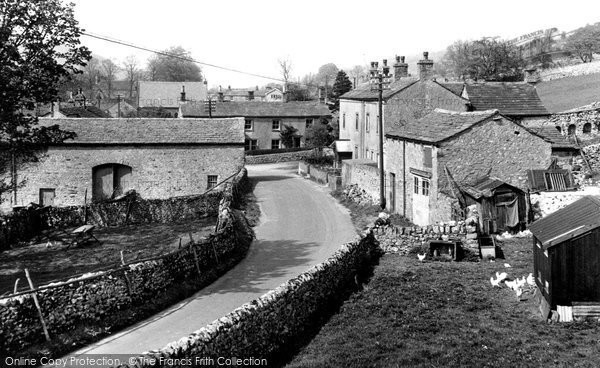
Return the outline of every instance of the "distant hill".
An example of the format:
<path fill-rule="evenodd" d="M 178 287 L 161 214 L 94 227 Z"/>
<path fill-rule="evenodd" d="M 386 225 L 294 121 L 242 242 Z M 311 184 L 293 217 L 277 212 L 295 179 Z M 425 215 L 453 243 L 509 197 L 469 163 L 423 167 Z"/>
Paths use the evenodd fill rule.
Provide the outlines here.
<path fill-rule="evenodd" d="M 550 112 L 559 112 L 575 108 L 595 102 L 600 101 L 600 72 L 593 74 L 583 75 L 561 78 L 539 83 L 536 87 L 539 97 Z"/>

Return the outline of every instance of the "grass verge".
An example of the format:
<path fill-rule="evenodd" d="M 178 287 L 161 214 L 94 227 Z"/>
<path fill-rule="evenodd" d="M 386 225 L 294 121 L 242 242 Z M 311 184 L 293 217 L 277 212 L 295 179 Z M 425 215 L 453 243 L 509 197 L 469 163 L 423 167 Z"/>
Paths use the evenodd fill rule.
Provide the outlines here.
<path fill-rule="evenodd" d="M 498 271 L 507 271 L 510 277 L 520 277 L 532 272 L 531 238 L 515 238 L 505 240 L 502 246 L 506 259 L 501 262 L 419 262 L 415 256 L 384 255 L 369 284 L 361 291 L 353 295 L 321 330 L 319 334 L 291 361 L 288 367 L 534 367 L 546 366 L 567 367 L 600 367 L 600 325 L 596 322 L 580 322 L 564 324 L 548 324 L 540 318 L 532 295 L 527 293 L 524 301 L 517 301 L 515 293 L 507 287 L 493 289 L 488 279 Z M 505 268 L 503 262 L 509 263 L 512 267 Z"/>

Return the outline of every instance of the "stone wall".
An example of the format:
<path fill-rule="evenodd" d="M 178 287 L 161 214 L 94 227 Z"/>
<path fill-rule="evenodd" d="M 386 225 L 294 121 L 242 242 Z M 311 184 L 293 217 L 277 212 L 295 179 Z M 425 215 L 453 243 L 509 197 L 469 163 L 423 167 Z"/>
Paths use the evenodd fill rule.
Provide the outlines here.
<path fill-rule="evenodd" d="M 255 155 L 246 155 L 246 164 L 250 165 L 253 164 L 261 164 L 282 162 L 293 161 L 297 161 L 302 160 L 313 155 L 314 150 L 306 150 L 304 151 L 290 152 L 269 154 Z"/>
<path fill-rule="evenodd" d="M 422 247 L 432 240 L 442 240 L 457 239 L 461 241 L 464 246 L 471 249 L 478 249 L 477 230 L 476 226 L 471 226 L 465 225 L 464 221 L 450 221 L 446 223 L 440 223 L 428 226 L 400 227 L 390 225 L 375 227 L 373 232 L 382 249 L 387 253 L 397 253 L 405 255 L 409 253 L 414 247 Z"/>
<path fill-rule="evenodd" d="M 106 164 L 122 164 L 132 168 L 129 187 L 122 190 L 134 189 L 144 199 L 163 199 L 179 196 L 196 195 L 204 192 L 207 188 L 208 175 L 217 175 L 220 181 L 240 170 L 244 163 L 244 151 L 242 146 L 216 146 L 113 146 L 109 147 L 59 146 L 50 147 L 37 164 L 28 165 L 18 171 L 19 181 L 24 180 L 26 185 L 18 191 L 17 203 L 12 203 L 12 193 L 6 193 L 4 200 L 0 205 L 0 209 L 7 211 L 14 205 L 26 205 L 39 202 L 41 188 L 55 190 L 54 206 L 64 206 L 83 205 L 87 194 L 87 201 L 91 202 L 93 193 L 92 171 L 95 166 Z"/>
<path fill-rule="evenodd" d="M 378 202 L 379 200 L 379 170 L 377 167 L 376 163 L 370 160 L 362 159 L 357 159 L 355 160 L 346 160 L 342 161 L 342 186 L 344 187 L 355 184 L 367 193 L 367 194 Z"/>
<path fill-rule="evenodd" d="M 139 359 L 136 367 L 151 366 L 150 362 L 155 359 L 159 366 L 168 367 L 173 366 L 166 359 L 184 359 L 211 358 L 219 365 L 218 357 L 227 357 L 265 359 L 268 366 L 280 366 L 292 352 L 302 344 L 310 333 L 318 328 L 360 282 L 364 282 L 380 255 L 375 238 L 369 230 L 360 240 L 346 244 L 330 258 L 257 299 L 244 305 L 207 326 L 177 341 L 168 344 L 165 348 L 151 352 Z"/>
<path fill-rule="evenodd" d="M 228 191 L 221 200 L 216 232 L 206 240 L 191 244 L 167 255 L 125 265 L 121 268 L 78 276 L 64 281 L 38 287 L 37 296 L 41 306 L 43 316 L 51 336 L 73 330 L 77 326 L 83 324 L 111 329 L 112 315 L 120 311 L 141 305 L 183 282 L 192 283 L 198 290 L 214 281 L 217 277 L 232 267 L 244 257 L 253 238 L 253 232 L 241 211 L 233 209 L 232 204 L 236 199 L 232 191 Z M 0 299 L 0 355 L 8 356 L 32 344 L 43 340 L 43 334 L 31 293 L 23 292 Z"/>
<path fill-rule="evenodd" d="M 577 110 L 570 113 L 561 113 L 552 115 L 548 120 L 546 125 L 557 126 L 561 128 L 561 132 L 565 135 L 567 134 L 571 125 L 575 125 L 576 128 L 575 133 L 578 139 L 584 142 L 596 138 L 600 135 L 600 101 Z M 592 130 L 588 133 L 584 133 L 584 125 L 589 124 L 588 127 Z"/>
<path fill-rule="evenodd" d="M 546 192 L 532 193 L 530 197 L 532 205 L 537 214 L 536 213 L 536 218 L 543 217 L 548 215 L 566 206 L 587 195 L 591 195 L 600 196 L 600 187 L 587 187 L 582 190 L 561 192 Z"/>

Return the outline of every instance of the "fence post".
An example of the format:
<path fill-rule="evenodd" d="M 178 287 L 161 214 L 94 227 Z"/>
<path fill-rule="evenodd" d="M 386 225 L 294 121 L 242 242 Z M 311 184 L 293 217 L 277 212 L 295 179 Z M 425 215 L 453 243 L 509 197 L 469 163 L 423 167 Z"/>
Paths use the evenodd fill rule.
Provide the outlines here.
<path fill-rule="evenodd" d="M 36 294 L 34 285 L 29 273 L 29 271 L 26 267 L 25 272 L 25 274 L 32 292 L 33 299 L 38 312 L 39 316 L 43 329 L 46 340 L 47 341 L 51 341 L 49 333 L 45 322 L 43 316 L 42 312 L 41 307 L 37 298 L 37 294 Z"/>

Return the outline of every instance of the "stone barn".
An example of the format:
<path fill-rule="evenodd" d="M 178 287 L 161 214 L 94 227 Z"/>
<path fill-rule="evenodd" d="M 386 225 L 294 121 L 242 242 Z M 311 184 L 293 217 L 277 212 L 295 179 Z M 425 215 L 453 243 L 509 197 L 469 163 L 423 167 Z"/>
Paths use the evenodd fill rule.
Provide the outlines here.
<path fill-rule="evenodd" d="M 550 309 L 556 309 L 557 305 L 568 306 L 583 302 L 600 304 L 600 275 L 599 271 L 600 263 L 600 197 L 586 196 L 573 203 L 531 224 L 530 229 L 533 235 L 534 271 L 537 286 L 542 296 L 540 309 L 546 318 Z"/>
<path fill-rule="evenodd" d="M 72 131 L 77 134 L 75 139 L 47 147 L 38 163 L 20 166 L 17 170 L 17 181 L 25 184 L 15 192 L 7 193 L 2 204 L 3 210 L 32 203 L 57 206 L 82 205 L 86 201 L 100 201 L 113 198 L 133 189 L 144 199 L 163 199 L 173 197 L 200 194 L 223 180 L 236 173 L 244 166 L 244 120 L 240 118 L 225 119 L 41 119 L 40 124 L 58 124 L 63 130 Z"/>

